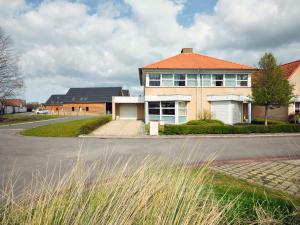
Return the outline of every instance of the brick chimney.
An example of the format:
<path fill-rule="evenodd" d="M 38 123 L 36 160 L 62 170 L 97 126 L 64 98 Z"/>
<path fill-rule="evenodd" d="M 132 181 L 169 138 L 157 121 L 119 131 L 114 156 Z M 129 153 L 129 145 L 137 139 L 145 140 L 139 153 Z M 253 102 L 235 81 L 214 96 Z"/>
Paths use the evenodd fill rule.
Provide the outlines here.
<path fill-rule="evenodd" d="M 181 53 L 193 53 L 193 48 L 183 48 L 181 51 Z"/>

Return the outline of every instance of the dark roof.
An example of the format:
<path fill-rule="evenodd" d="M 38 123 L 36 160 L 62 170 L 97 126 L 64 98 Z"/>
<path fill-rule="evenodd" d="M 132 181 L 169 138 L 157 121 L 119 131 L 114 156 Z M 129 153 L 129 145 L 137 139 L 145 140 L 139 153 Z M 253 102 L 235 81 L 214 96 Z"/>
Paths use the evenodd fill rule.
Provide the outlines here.
<path fill-rule="evenodd" d="M 130 96 L 129 90 L 122 90 L 122 96 Z"/>
<path fill-rule="evenodd" d="M 122 87 L 91 87 L 87 88 L 70 88 L 64 98 L 64 103 L 79 102 L 85 103 L 92 102 L 111 102 L 112 100 L 112 96 L 122 96 Z"/>
<path fill-rule="evenodd" d="M 54 94 L 56 95 L 51 95 L 47 101 L 46 101 L 45 105 L 63 105 L 65 95 L 59 94 Z"/>

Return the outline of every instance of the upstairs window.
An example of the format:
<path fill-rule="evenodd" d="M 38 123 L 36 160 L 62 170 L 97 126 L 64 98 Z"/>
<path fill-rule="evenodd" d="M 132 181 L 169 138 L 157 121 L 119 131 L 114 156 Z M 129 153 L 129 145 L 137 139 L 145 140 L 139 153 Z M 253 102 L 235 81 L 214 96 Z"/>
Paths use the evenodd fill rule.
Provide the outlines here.
<path fill-rule="evenodd" d="M 246 74 L 237 74 L 237 86 L 246 86 L 247 88 L 248 84 L 248 75 Z"/>
<path fill-rule="evenodd" d="M 236 86 L 236 75 L 234 74 L 226 74 L 225 77 L 225 86 L 230 86 L 228 87 Z"/>
<path fill-rule="evenodd" d="M 299 115 L 300 113 L 300 102 L 295 102 L 295 114 Z"/>
<path fill-rule="evenodd" d="M 212 77 L 212 82 L 213 86 L 223 86 L 223 74 L 213 74 Z"/>
<path fill-rule="evenodd" d="M 197 86 L 197 74 L 188 74 L 187 77 L 187 86 Z"/>
<path fill-rule="evenodd" d="M 174 86 L 185 86 L 185 74 L 175 74 L 174 77 Z"/>
<path fill-rule="evenodd" d="M 211 75 L 209 74 L 203 74 L 202 76 L 201 74 L 202 85 L 203 87 L 207 87 L 211 86 Z"/>
<path fill-rule="evenodd" d="M 160 86 L 160 74 L 149 74 L 149 86 Z"/>
<path fill-rule="evenodd" d="M 162 86 L 173 86 L 173 74 L 162 74 Z"/>

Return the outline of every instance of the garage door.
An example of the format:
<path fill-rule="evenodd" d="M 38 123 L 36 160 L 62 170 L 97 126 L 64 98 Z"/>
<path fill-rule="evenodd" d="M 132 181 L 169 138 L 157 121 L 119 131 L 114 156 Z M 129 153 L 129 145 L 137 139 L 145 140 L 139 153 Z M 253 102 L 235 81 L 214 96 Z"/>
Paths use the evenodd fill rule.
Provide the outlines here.
<path fill-rule="evenodd" d="M 220 120 L 226 124 L 230 124 L 230 114 L 229 116 L 230 108 L 230 101 L 219 101 L 215 102 L 212 102 L 212 115 L 213 119 L 215 119 Z"/>
<path fill-rule="evenodd" d="M 125 119 L 130 120 L 137 120 L 137 105 L 135 104 L 120 104 L 120 119 L 127 120 Z"/>

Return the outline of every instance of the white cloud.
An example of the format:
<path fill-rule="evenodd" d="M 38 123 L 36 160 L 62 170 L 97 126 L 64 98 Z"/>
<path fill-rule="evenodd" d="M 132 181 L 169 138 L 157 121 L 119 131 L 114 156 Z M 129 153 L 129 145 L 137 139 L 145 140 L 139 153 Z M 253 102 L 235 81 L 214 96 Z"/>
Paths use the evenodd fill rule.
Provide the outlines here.
<path fill-rule="evenodd" d="M 178 23 L 177 17 L 182 11 L 186 2 L 181 0 L 154 0 L 150 1 L 132 0 L 125 0 L 121 4 L 110 1 L 103 2 L 94 11 L 80 1 L 72 2 L 64 0 L 45 1 L 36 6 L 26 4 L 25 0 L 0 0 L 0 24 L 13 39 L 17 50 L 21 57 L 21 65 L 27 80 L 26 99 L 45 101 L 51 93 L 64 93 L 69 87 L 84 86 L 116 86 L 120 85 L 131 89 L 133 93 L 139 93 L 138 68 L 159 59 L 178 53 L 182 47 L 192 47 L 202 53 L 235 61 L 254 66 L 264 51 L 273 51 L 278 57 L 278 62 L 286 62 L 300 57 L 300 9 L 298 0 L 251 0 L 218 0 L 213 15 L 199 14 L 195 15 L 193 23 L 188 27 L 184 27 Z"/>

